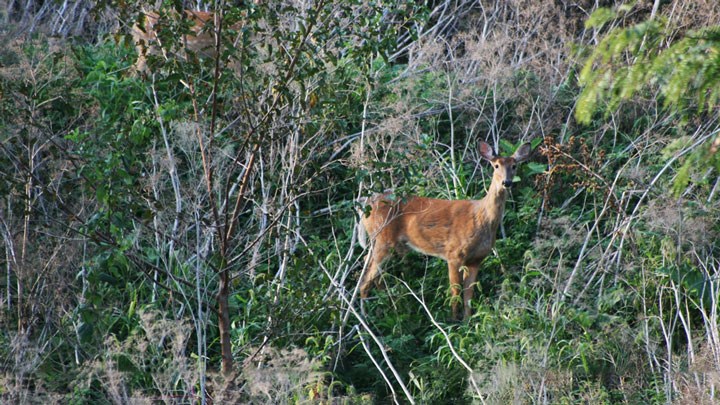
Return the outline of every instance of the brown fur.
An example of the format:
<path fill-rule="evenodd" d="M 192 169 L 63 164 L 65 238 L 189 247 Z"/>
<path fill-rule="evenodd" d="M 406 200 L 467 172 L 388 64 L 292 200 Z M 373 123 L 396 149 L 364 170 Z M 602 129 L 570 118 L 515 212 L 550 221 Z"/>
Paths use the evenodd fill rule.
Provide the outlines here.
<path fill-rule="evenodd" d="M 489 144 L 480 142 L 480 155 L 492 163 L 494 170 L 493 179 L 487 194 L 482 200 L 444 200 L 410 196 L 405 199 L 394 199 L 390 192 L 373 196 L 368 202 L 371 208 L 370 215 L 361 217 L 361 241 L 368 236 L 372 243 L 367 259 L 367 268 L 360 286 L 361 297 L 366 299 L 379 273 L 380 267 L 389 254 L 407 247 L 424 254 L 441 258 L 447 261 L 452 295 L 453 316 L 459 319 L 459 297 L 462 285 L 465 321 L 471 316 L 470 302 L 472 298 L 480 264 L 491 251 L 495 243 L 497 229 L 502 219 L 508 190 L 516 171 L 517 164 L 527 159 L 530 153 L 530 144 L 524 144 L 510 157 L 495 157 Z"/>

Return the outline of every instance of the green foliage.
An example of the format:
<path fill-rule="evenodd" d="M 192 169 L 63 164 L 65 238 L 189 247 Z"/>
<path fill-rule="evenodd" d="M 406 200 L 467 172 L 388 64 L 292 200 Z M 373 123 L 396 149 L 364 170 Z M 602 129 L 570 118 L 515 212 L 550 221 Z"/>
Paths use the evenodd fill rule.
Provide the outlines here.
<path fill-rule="evenodd" d="M 222 53 L 217 78 L 214 59 L 176 52 L 147 57 L 152 74 L 133 76 L 134 49 L 122 39 L 56 53 L 40 42 L 0 51 L 4 64 L 27 67 L 20 80 L 3 70 L 0 79 L 0 128 L 3 132 L 0 160 L 0 252 L 7 265 L 0 287 L 3 298 L 0 362 L 5 366 L 0 392 L 2 402 L 23 402 L 15 391 L 41 402 L 46 390 L 67 403 L 127 403 L 136 398 L 199 402 L 202 385 L 216 403 L 381 403 L 404 399 L 392 365 L 417 403 L 667 403 L 704 388 L 677 386 L 703 375 L 711 361 L 710 315 L 717 304 L 717 179 L 698 175 L 707 155 L 687 153 L 698 141 L 682 124 L 698 122 L 711 131 L 718 85 L 713 63 L 718 34 L 711 29 L 697 29 L 664 49 L 669 21 L 660 19 L 610 31 L 579 74 L 583 92 L 575 88 L 573 72 L 550 87 L 535 65 L 490 65 L 470 36 L 444 37 L 426 33 L 411 51 L 397 59 L 399 37 L 414 41 L 423 23 L 440 17 L 415 2 L 370 3 L 357 1 L 271 7 L 251 4 L 227 8 L 224 41 L 239 41 Z M 489 178 L 487 165 L 477 160 L 476 143 L 499 135 L 498 152 L 508 154 L 528 140 L 536 152 L 519 170 L 493 254 L 482 263 L 470 322 L 451 323 L 446 263 L 417 254 L 399 255 L 385 264 L 381 290 L 363 303 L 365 328 L 348 307 L 362 263 L 361 251 L 351 244 L 359 194 L 393 188 L 397 198 L 415 194 L 450 199 L 483 197 Z M 635 111 L 610 123 L 591 121 L 596 111 L 609 112 L 650 89 L 660 89 L 667 111 Z M 234 375 L 218 375 L 221 362 L 218 295 L 222 273 L 229 274 L 228 316 Z M 188 24 L 171 18 L 158 34 L 175 51 L 180 51 Z M 601 30 L 629 7 L 594 12 L 585 27 Z M 589 125 L 578 129 L 565 119 L 578 99 L 577 116 Z M 531 137 L 537 119 L 544 119 L 545 138 Z M 634 55 L 639 63 L 624 64 L 625 55 Z M 522 41 L 508 41 L 520 55 Z"/>
<path fill-rule="evenodd" d="M 643 22 L 627 28 L 617 28 L 606 34 L 587 60 L 579 76 L 579 82 L 584 88 L 579 98 L 575 116 L 581 123 L 588 123 L 595 111 L 603 110 L 608 113 L 615 110 L 622 101 L 630 99 L 649 85 L 660 90 L 664 105 L 681 111 L 694 106 L 701 112 L 705 109 L 712 110 L 720 97 L 720 77 L 717 73 L 720 68 L 720 61 L 716 56 L 720 51 L 720 28 L 710 27 L 687 33 L 684 37 L 665 46 L 669 39 L 667 35 L 669 28 L 662 18 Z M 607 13 L 606 9 L 600 9 L 592 15 Z M 624 63 L 628 56 L 632 56 L 632 64 Z M 597 103 L 606 100 L 608 105 L 602 106 Z"/>

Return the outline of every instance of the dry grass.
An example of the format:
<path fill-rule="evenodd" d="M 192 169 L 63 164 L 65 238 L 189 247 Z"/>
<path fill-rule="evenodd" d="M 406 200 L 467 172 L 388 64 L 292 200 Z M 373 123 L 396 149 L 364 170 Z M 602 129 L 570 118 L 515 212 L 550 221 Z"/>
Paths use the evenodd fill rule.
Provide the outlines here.
<path fill-rule="evenodd" d="M 680 405 L 710 405 L 720 403 L 720 369 L 709 345 L 703 345 L 695 356 L 694 360 L 687 371 L 675 374 L 674 383 L 679 394 L 673 403 Z"/>
<path fill-rule="evenodd" d="M 576 36 L 577 22 L 566 19 L 563 5 L 559 3 L 540 3 L 529 0 L 514 0 L 502 2 L 485 2 L 465 17 L 456 31 L 424 37 L 409 47 L 407 67 L 389 89 L 390 95 L 382 100 L 371 100 L 368 106 L 368 129 L 361 146 L 357 142 L 350 161 L 353 165 L 372 168 L 377 161 L 384 162 L 392 160 L 393 152 L 402 155 L 416 155 L 423 136 L 435 136 L 428 127 L 447 118 L 448 113 L 452 112 L 456 142 L 460 144 L 488 138 L 488 133 L 513 141 L 520 137 L 534 135 L 539 127 L 549 132 L 562 125 L 566 114 L 557 103 L 555 91 L 566 77 L 573 60 L 569 46 Z"/>
<path fill-rule="evenodd" d="M 714 232 L 715 220 L 709 215 L 697 215 L 697 208 L 690 208 L 687 201 L 661 196 L 648 202 L 647 208 L 643 214 L 643 218 L 650 230 L 666 235 L 676 242 L 678 248 L 686 249 L 695 248 L 711 248 L 717 236 Z"/>
<path fill-rule="evenodd" d="M 202 370 L 198 368 L 197 361 L 187 356 L 189 338 L 194 329 L 191 325 L 181 320 L 167 319 L 157 311 L 144 311 L 139 313 L 140 323 L 143 333 L 134 334 L 123 341 L 118 341 L 115 336 L 108 336 L 104 342 L 104 351 L 100 356 L 84 365 L 83 378 L 76 382 L 75 390 L 91 390 L 95 381 L 102 387 L 104 396 L 114 404 L 132 404 L 153 403 L 159 400 L 165 403 L 181 403 L 198 398 L 194 388 L 198 385 Z M 151 377 L 154 387 L 154 391 L 142 391 L 134 390 L 132 381 L 137 373 L 145 373 Z"/>
<path fill-rule="evenodd" d="M 253 403 L 278 404 L 283 404 L 303 402 L 313 399 L 317 393 L 311 387 L 315 386 L 322 380 L 322 374 L 317 371 L 321 367 L 316 361 L 309 359 L 307 353 L 303 350 L 298 348 L 290 349 L 277 349 L 269 347 L 264 347 L 259 354 L 252 359 L 248 359 L 243 363 L 242 376 L 245 380 L 245 387 Z"/>

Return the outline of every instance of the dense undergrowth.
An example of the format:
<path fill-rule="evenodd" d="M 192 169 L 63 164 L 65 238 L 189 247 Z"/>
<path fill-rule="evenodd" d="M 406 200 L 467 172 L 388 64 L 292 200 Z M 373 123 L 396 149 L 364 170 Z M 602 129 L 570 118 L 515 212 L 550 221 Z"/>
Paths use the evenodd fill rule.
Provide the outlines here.
<path fill-rule="evenodd" d="M 114 35 L 92 43 L 50 40 L 40 33 L 10 40 L 0 51 L 0 197 L 2 327 L 0 334 L 0 398 L 9 403 L 380 403 L 714 403 L 720 383 L 719 280 L 718 107 L 687 97 L 681 105 L 666 103 L 652 83 L 622 100 L 595 99 L 581 126 L 572 118 L 582 91 L 575 78 L 600 35 L 638 23 L 658 12 L 670 43 L 692 29 L 708 28 L 720 11 L 712 2 L 684 6 L 679 2 L 608 17 L 611 26 L 585 28 L 582 9 L 558 3 L 543 8 L 530 1 L 448 3 L 334 4 L 327 2 L 270 7 L 271 2 L 224 10 L 230 23 L 243 20 L 243 28 L 226 34 L 237 43 L 216 65 L 211 59 L 149 57 L 152 75 L 133 74 L 136 51 L 126 36 Z M 443 261 L 411 253 L 388 262 L 379 289 L 361 306 L 355 292 L 365 253 L 356 244 L 357 198 L 392 187 L 399 194 L 458 199 L 483 197 L 490 178 L 476 151 L 477 140 L 487 140 L 505 154 L 527 140 L 534 146 L 533 159 L 521 167 L 493 253 L 482 265 L 470 322 L 451 323 L 447 268 Z M 166 38 L 177 38 L 183 24 L 167 27 Z"/>

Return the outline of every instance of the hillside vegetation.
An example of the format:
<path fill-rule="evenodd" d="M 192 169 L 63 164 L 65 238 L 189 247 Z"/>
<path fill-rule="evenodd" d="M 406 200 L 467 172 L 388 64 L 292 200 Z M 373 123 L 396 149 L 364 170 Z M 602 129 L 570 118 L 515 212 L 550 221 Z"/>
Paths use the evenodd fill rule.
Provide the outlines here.
<path fill-rule="evenodd" d="M 154 53 L 133 43 L 129 27 L 144 20 L 141 2 L 8 2 L 0 20 L 0 168 L 0 403 L 199 403 L 455 403 L 629 403 L 711 404 L 720 402 L 720 108 L 720 6 L 715 0 L 646 2 L 501 0 L 497 1 L 255 1 L 207 4 L 219 16 L 206 27 L 215 56 L 184 50 L 191 27 L 179 2 L 163 2 L 157 32 L 165 51 Z M 519 168 L 493 252 L 481 265 L 469 322 L 453 321 L 446 262 L 414 253 L 395 257 L 384 266 L 380 285 L 362 305 L 357 291 L 366 253 L 356 242 L 361 198 L 391 188 L 399 198 L 412 195 L 449 199 L 482 199 L 493 171 L 479 156 L 478 141 L 486 141 L 506 157 L 527 141 L 534 147 L 530 160 Z M 135 71 L 138 50 L 147 56 L 147 70 Z"/>

